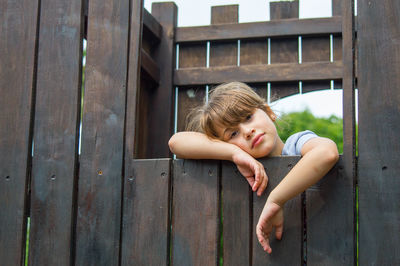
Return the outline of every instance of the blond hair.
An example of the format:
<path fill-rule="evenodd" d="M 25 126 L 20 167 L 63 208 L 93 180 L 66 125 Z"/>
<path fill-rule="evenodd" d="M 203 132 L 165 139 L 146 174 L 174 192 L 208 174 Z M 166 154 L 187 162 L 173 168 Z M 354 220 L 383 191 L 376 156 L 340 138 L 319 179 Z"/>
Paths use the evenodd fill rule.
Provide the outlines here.
<path fill-rule="evenodd" d="M 245 84 L 240 82 L 230 82 L 215 87 L 210 93 L 208 102 L 193 110 L 187 117 L 186 130 L 201 132 L 212 138 L 220 139 L 223 136 L 219 136 L 217 132 L 217 127 L 232 127 L 241 123 L 258 108 L 266 112 L 274 122 L 275 118 L 275 115 L 266 102 L 265 99 L 261 98 L 252 88 Z"/>

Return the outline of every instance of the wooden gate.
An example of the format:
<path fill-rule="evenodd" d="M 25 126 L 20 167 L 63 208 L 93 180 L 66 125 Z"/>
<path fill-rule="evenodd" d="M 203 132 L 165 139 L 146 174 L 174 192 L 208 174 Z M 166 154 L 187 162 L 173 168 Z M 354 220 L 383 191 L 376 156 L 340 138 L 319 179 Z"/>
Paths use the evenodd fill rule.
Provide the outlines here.
<path fill-rule="evenodd" d="M 353 17 L 353 1 L 332 0 L 333 17 L 319 19 L 298 19 L 298 2 L 274 2 L 270 4 L 271 22 L 238 23 L 238 6 L 212 7 L 211 25 L 198 27 L 177 27 L 177 8 L 174 3 L 153 3 L 151 14 L 144 9 L 142 0 L 34 0 L 16 0 L 0 2 L 0 260 L 2 265 L 80 265 L 317 265 L 396 265 L 400 263 L 399 155 L 399 102 L 399 33 L 400 2 L 394 0 L 374 1 L 358 0 L 358 18 Z M 261 159 L 270 179 L 267 193 L 261 197 L 254 196 L 232 162 L 205 160 L 173 160 L 166 144 L 170 136 L 184 127 L 184 117 L 190 108 L 201 103 L 213 85 L 231 80 L 248 82 L 262 95 L 270 99 L 322 89 L 343 89 L 344 150 L 338 163 L 320 182 L 286 204 L 284 238 L 280 241 L 272 241 L 272 256 L 263 252 L 256 239 L 254 228 L 268 194 L 296 163 L 300 157 L 277 157 Z M 358 158 L 355 149 L 354 87 L 356 79 L 359 90 L 359 125 Z M 86 63 L 82 63 L 84 38 L 87 42 Z"/>

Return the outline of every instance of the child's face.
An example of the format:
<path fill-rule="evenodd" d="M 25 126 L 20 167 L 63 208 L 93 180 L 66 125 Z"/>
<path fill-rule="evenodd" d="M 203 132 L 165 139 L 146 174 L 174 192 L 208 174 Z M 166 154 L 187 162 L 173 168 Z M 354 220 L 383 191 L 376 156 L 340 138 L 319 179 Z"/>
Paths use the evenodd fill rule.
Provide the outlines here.
<path fill-rule="evenodd" d="M 264 111 L 257 108 L 252 115 L 248 116 L 245 121 L 234 127 L 221 127 L 217 128 L 218 133 L 224 141 L 236 145 L 251 155 L 255 158 L 264 157 L 268 155 L 280 155 L 278 148 L 277 141 L 279 137 L 275 126 L 269 115 Z"/>

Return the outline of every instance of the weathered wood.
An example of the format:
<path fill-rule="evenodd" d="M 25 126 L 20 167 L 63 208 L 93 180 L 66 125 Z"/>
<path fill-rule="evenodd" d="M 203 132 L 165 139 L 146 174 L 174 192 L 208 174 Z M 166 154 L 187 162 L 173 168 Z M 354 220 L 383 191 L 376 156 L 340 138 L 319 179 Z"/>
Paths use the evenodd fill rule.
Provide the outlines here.
<path fill-rule="evenodd" d="M 346 174 L 344 161 L 345 157 L 341 156 L 340 160 L 332 170 L 315 185 L 306 190 L 306 196 L 307 244 L 307 265 L 352 265 L 355 261 L 354 253 L 355 247 L 355 243 L 353 238 L 355 235 L 354 225 L 353 184 L 353 176 Z"/>
<path fill-rule="evenodd" d="M 179 60 L 178 67 L 179 69 L 184 68 L 202 67 L 206 67 L 207 49 L 207 44 L 205 42 L 201 43 L 179 44 Z"/>
<path fill-rule="evenodd" d="M 129 172 L 133 175 L 127 175 L 124 181 L 123 214 L 122 221 L 122 230 L 121 265 L 169 265 L 168 259 L 169 257 L 169 204 L 170 200 L 169 195 L 170 190 L 169 186 L 170 174 L 170 159 L 158 159 L 154 160 L 136 160 L 131 164 L 132 169 Z"/>
<path fill-rule="evenodd" d="M 120 250 L 121 200 L 121 191 L 123 167 L 124 141 L 124 127 L 126 96 L 128 60 L 129 1 L 90 0 L 89 9 L 88 42 L 85 79 L 85 91 L 82 128 L 82 136 L 80 162 L 76 243 L 76 265 L 118 265 Z"/>
<path fill-rule="evenodd" d="M 159 43 L 162 37 L 162 34 L 163 30 L 161 24 L 145 9 L 144 8 L 142 12 L 143 26 L 143 34 L 144 34 L 148 35 L 151 40 L 152 38 L 152 43 Z"/>
<path fill-rule="evenodd" d="M 271 98 L 273 101 L 278 100 L 282 98 L 297 94 L 299 94 L 299 82 L 272 82 L 270 86 L 270 94 Z"/>
<path fill-rule="evenodd" d="M 263 40 L 241 40 L 240 45 L 240 64 L 241 66 L 246 65 L 252 65 L 267 64 L 268 62 L 268 44 L 266 39 L 261 39 Z"/>
<path fill-rule="evenodd" d="M 149 98 L 148 109 L 149 120 L 146 126 L 150 129 L 147 144 L 147 158 L 162 158 L 171 156 L 168 146 L 168 141 L 173 132 L 173 117 L 174 103 L 175 99 L 174 94 L 175 89 L 173 85 L 172 77 L 176 59 L 175 58 L 174 32 L 177 24 L 177 6 L 172 2 L 168 3 L 153 3 L 152 8 L 152 14 L 159 22 L 163 28 L 161 40 L 157 48 L 154 53 L 154 58 L 160 70 L 160 81 L 158 87 Z"/>
<path fill-rule="evenodd" d="M 142 48 L 141 52 L 141 56 L 140 60 L 141 62 L 141 66 L 142 70 L 144 70 L 146 75 L 155 83 L 158 84 L 160 79 L 160 70 L 156 63 L 147 52 L 145 52 Z"/>
<path fill-rule="evenodd" d="M 302 37 L 302 62 L 330 62 L 330 36 L 322 36 L 320 37 Z M 318 90 L 330 89 L 330 80 L 325 80 L 327 81 L 309 82 L 306 81 L 302 83 L 302 93 Z"/>
<path fill-rule="evenodd" d="M 300 1 L 296 0 L 294 1 L 274 2 L 270 2 L 270 20 L 290 19 L 291 18 L 299 17 L 299 2 Z"/>
<path fill-rule="evenodd" d="M 186 130 L 187 120 L 187 115 L 195 108 L 201 105 L 205 102 L 206 90 L 204 86 L 200 86 L 196 87 L 180 87 L 178 90 L 178 101 L 177 132 Z"/>
<path fill-rule="evenodd" d="M 358 77 L 359 99 L 359 145 L 358 174 L 359 196 L 359 265 L 400 265 L 400 240 L 399 236 L 400 220 L 400 180 L 399 176 L 400 168 L 400 140 L 398 135 L 400 131 L 400 95 L 399 91 L 400 77 L 399 63 L 400 59 L 400 37 L 399 32 L 400 2 L 395 0 L 373 1 L 360 0 L 358 4 L 358 33 L 359 61 Z"/>
<path fill-rule="evenodd" d="M 333 0 L 331 1 L 332 5 L 332 16 L 341 16 L 342 14 L 342 4 L 340 4 L 344 1 L 342 0 Z"/>
<path fill-rule="evenodd" d="M 222 161 L 221 180 L 221 200 L 223 223 L 223 253 L 223 264 L 229 266 L 238 265 L 240 266 L 251 265 L 251 242 L 252 222 L 251 191 L 247 181 L 240 173 L 232 162 Z"/>
<path fill-rule="evenodd" d="M 356 198 L 355 194 L 356 182 L 356 131 L 355 126 L 356 122 L 355 113 L 355 53 L 355 29 L 354 6 L 354 0 L 347 0 L 341 2 L 342 12 L 342 25 L 343 30 L 342 37 L 343 51 L 342 49 L 343 59 L 343 77 L 342 82 L 343 92 L 343 96 L 342 100 L 343 104 L 343 167 L 344 175 L 347 180 L 347 204 L 344 202 L 342 210 L 346 210 L 345 215 L 347 222 L 345 230 L 340 230 L 347 231 L 353 230 L 353 234 L 346 237 L 349 241 L 349 245 L 352 249 L 346 247 L 346 251 L 341 252 L 341 256 L 347 253 L 349 263 L 353 262 L 356 266 L 358 262 L 356 257 L 357 251 L 357 238 L 356 234 L 357 230 L 356 207 Z M 352 198 L 348 193 L 353 192 Z"/>
<path fill-rule="evenodd" d="M 174 71 L 174 84 L 178 86 L 205 84 L 217 84 L 230 81 L 238 80 L 250 83 L 272 81 L 270 82 L 279 81 L 317 80 L 338 79 L 342 78 L 342 62 L 321 62 L 299 64 L 293 63 L 280 64 L 262 65 L 249 65 L 237 67 L 235 66 L 204 68 L 179 69 Z"/>
<path fill-rule="evenodd" d="M 201 42 L 217 40 L 247 39 L 251 39 L 271 37 L 282 37 L 302 35 L 316 35 L 334 33 L 341 33 L 341 17 L 332 17 L 330 18 L 306 19 L 292 19 L 262 22 L 217 25 L 189 27 L 177 27 L 176 32 L 175 39 L 177 43 L 190 42 Z"/>
<path fill-rule="evenodd" d="M 210 42 L 209 67 L 216 66 L 237 65 L 238 47 L 237 40 L 229 42 Z M 238 23 L 238 5 L 230 5 L 226 6 L 215 6 L 211 8 L 211 24 L 214 25 L 219 24 Z"/>
<path fill-rule="evenodd" d="M 28 189 L 31 159 L 32 139 L 32 125 L 31 114 L 33 110 L 33 102 L 35 82 L 35 54 L 36 50 L 35 46 L 37 37 L 38 1 L 24 0 L 26 1 L 0 1 L 0 8 L 0 90 L 0 203 L 0 260 L 3 265 L 24 265 L 26 227 L 26 219 L 28 199 Z"/>
<path fill-rule="evenodd" d="M 174 168 L 172 210 L 172 252 L 171 265 L 217 265 L 219 245 L 219 174 L 219 161 L 183 160 L 174 160 Z"/>
<path fill-rule="evenodd" d="M 264 251 L 259 243 L 255 233 L 255 229 L 260 215 L 269 194 L 279 183 L 298 161 L 300 157 L 272 157 L 261 160 L 266 170 L 269 180 L 267 188 L 263 195 L 259 197 L 254 193 L 253 196 L 253 224 L 252 241 L 253 245 L 252 250 L 252 265 L 297 265 L 302 264 L 303 260 L 302 255 L 303 244 L 302 227 L 302 203 L 300 195 L 287 202 L 284 208 L 284 231 L 282 240 L 276 240 L 274 233 L 270 240 L 272 251 L 271 255 Z"/>
<path fill-rule="evenodd" d="M 31 196 L 31 222 L 29 246 L 29 265 L 70 265 L 72 254 L 71 245 L 74 228 L 76 196 L 75 192 L 78 162 L 78 140 L 80 109 L 82 46 L 83 33 L 81 32 L 82 14 L 82 4 L 80 0 L 68 1 L 56 0 L 58 1 L 41 1 L 39 46 L 38 55 L 36 99 L 34 134 L 34 153 L 32 165 Z"/>
<path fill-rule="evenodd" d="M 223 6 L 212 6 L 211 9 L 211 23 L 212 25 L 221 24 L 238 23 L 239 19 L 238 20 L 238 15 L 239 5 L 225 5 Z"/>

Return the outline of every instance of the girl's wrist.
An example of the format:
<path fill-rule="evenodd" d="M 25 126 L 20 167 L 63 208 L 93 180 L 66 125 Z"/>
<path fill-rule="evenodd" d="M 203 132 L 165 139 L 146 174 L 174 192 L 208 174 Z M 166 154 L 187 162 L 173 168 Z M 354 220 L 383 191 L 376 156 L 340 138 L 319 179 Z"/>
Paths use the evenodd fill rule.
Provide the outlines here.
<path fill-rule="evenodd" d="M 283 207 L 286 202 L 282 199 L 277 194 L 275 190 L 273 190 L 268 197 L 266 203 L 274 203 L 282 207 Z"/>

